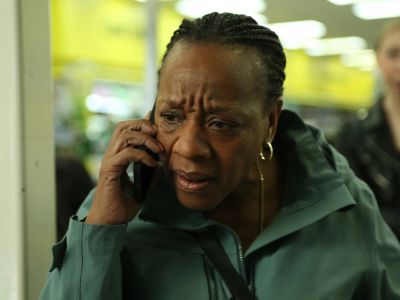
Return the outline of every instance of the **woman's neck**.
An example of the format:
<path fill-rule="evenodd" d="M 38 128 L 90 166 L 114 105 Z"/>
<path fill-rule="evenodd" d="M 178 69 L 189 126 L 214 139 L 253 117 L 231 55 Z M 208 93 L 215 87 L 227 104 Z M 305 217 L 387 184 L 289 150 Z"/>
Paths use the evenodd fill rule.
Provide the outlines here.
<path fill-rule="evenodd" d="M 207 216 L 218 222 L 226 225 L 236 232 L 240 239 L 244 250 L 251 244 L 260 233 L 260 209 L 263 208 L 263 220 L 264 226 L 268 226 L 278 211 L 280 206 L 282 195 L 282 182 L 281 177 L 278 171 L 278 160 L 274 158 L 269 161 L 260 161 L 260 167 L 264 177 L 264 205 L 260 205 L 260 177 L 255 165 L 248 180 L 239 187 L 236 192 L 232 194 L 226 199 L 214 210 L 207 213 Z"/>

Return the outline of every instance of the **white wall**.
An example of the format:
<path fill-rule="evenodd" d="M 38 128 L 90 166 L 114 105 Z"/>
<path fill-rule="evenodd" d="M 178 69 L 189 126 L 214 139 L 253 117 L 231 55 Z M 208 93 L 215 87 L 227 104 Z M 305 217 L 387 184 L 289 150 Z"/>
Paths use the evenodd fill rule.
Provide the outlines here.
<path fill-rule="evenodd" d="M 19 9 L 21 68 L 20 67 L 22 114 L 23 159 L 24 205 L 25 234 L 26 300 L 36 300 L 43 284 L 51 261 L 51 247 L 55 239 L 55 185 L 53 123 L 53 104 L 52 95 L 49 14 L 49 0 L 19 0 Z"/>
<path fill-rule="evenodd" d="M 47 0 L 0 0 L 0 7 L 0 203 L 1 207 L 0 228 L 0 298 L 9 300 L 36 299 L 44 282 L 51 259 L 51 246 L 54 242 L 55 234 L 54 149 L 50 66 L 49 27 L 49 5 Z"/>
<path fill-rule="evenodd" d="M 16 3 L 12 0 L 2 0 L 0 4 L 0 119 L 0 203 L 1 210 L 0 225 L 0 299 L 23 299 L 24 280 L 23 275 L 23 255 L 22 251 L 23 237 L 22 185 L 21 168 L 21 144 L 19 86 L 17 31 L 17 20 Z"/>

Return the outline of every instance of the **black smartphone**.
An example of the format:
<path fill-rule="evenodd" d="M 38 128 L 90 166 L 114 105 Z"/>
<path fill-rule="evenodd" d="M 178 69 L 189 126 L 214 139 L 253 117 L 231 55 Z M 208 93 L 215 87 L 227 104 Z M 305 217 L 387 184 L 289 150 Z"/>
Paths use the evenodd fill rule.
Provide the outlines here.
<path fill-rule="evenodd" d="M 140 201 L 144 201 L 146 197 L 147 191 L 149 187 L 153 172 L 154 168 L 148 166 L 142 163 L 138 162 L 139 163 L 133 163 L 133 173 L 134 193 L 139 196 L 137 200 Z M 139 147 L 139 148 L 149 153 L 155 160 L 159 161 L 159 156 L 144 146 Z M 150 119 L 149 117 L 150 122 L 154 124 L 155 105 L 154 105 L 150 114 Z"/>

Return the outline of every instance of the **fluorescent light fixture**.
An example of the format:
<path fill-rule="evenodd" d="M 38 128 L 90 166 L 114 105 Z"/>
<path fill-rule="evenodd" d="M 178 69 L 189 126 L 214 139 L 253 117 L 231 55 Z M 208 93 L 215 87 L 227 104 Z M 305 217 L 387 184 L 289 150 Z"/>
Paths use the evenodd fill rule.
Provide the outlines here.
<path fill-rule="evenodd" d="M 339 6 L 352 4 L 358 1 L 356 0 L 326 0 L 329 2 L 335 5 L 338 5 Z"/>
<path fill-rule="evenodd" d="M 153 0 L 156 2 L 170 2 L 174 0 L 172 0 Z M 138 2 L 144 3 L 148 2 L 148 0 L 135 0 Z"/>
<path fill-rule="evenodd" d="M 256 13 L 253 13 L 249 15 L 254 18 L 257 22 L 257 23 L 261 25 L 266 26 L 266 25 L 268 22 L 267 17 L 263 14 Z"/>
<path fill-rule="evenodd" d="M 372 0 L 368 1 L 361 1 L 354 4 L 352 8 L 353 14 L 360 18 L 367 20 L 388 18 L 400 16 L 400 0 Z"/>
<path fill-rule="evenodd" d="M 200 17 L 208 13 L 213 12 L 227 12 L 243 14 L 250 15 L 250 16 L 257 15 L 261 15 L 265 11 L 266 7 L 265 0 L 245 0 L 247 1 L 239 0 L 179 0 L 176 5 L 176 10 L 183 15 L 194 18 Z"/>
<path fill-rule="evenodd" d="M 114 97 L 95 94 L 94 93 L 87 96 L 86 101 L 86 106 L 89 111 L 94 112 L 100 113 L 113 114 L 121 116 L 128 116 L 132 111 L 132 105 L 128 101 L 124 101 L 125 99 Z"/>
<path fill-rule="evenodd" d="M 109 128 L 110 124 L 107 116 L 101 115 L 93 115 L 88 118 L 87 122 L 86 135 L 90 140 L 94 141 L 98 141 L 101 137 L 101 135 L 105 133 Z"/>
<path fill-rule="evenodd" d="M 371 49 L 364 49 L 366 50 L 353 51 L 346 53 L 342 54 L 340 58 L 342 64 L 347 67 L 356 68 L 363 70 L 368 70 L 368 71 L 372 70 L 376 67 L 376 63 L 375 52 Z"/>
<path fill-rule="evenodd" d="M 276 33 L 279 37 L 283 46 L 288 49 L 297 49 L 302 48 L 307 41 L 320 38 L 326 34 L 326 28 L 324 24 L 318 21 L 314 20 L 302 20 L 304 21 L 299 21 L 267 24 L 267 26 Z"/>
<path fill-rule="evenodd" d="M 306 53 L 311 56 L 337 55 L 353 51 L 365 49 L 367 44 L 365 40 L 359 37 L 353 36 L 348 37 L 334 38 L 320 39 L 307 41 L 304 48 Z"/>

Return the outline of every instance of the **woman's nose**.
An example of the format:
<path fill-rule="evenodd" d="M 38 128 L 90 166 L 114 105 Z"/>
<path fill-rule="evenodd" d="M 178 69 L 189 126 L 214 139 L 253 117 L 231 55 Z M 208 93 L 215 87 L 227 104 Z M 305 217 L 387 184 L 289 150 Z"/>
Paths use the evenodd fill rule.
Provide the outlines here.
<path fill-rule="evenodd" d="M 211 157 L 212 151 L 207 136 L 206 129 L 195 121 L 187 121 L 182 125 L 177 134 L 177 137 L 173 146 L 172 151 L 182 157 L 189 159 L 206 159 Z"/>

